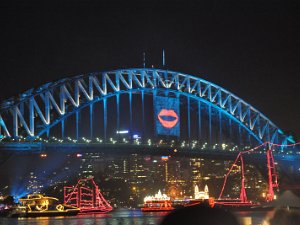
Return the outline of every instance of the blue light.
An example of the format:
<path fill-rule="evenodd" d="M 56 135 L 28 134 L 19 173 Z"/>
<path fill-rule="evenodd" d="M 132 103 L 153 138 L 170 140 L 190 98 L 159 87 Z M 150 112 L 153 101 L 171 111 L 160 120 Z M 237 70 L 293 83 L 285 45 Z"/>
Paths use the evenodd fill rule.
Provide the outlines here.
<path fill-rule="evenodd" d="M 133 137 L 135 139 L 140 139 L 141 138 L 138 134 L 134 134 Z"/>
<path fill-rule="evenodd" d="M 21 187 L 13 186 L 10 194 L 12 197 L 13 195 L 14 201 L 18 203 L 19 202 L 19 198 L 26 196 L 28 193 L 25 188 L 26 187 Z"/>
<path fill-rule="evenodd" d="M 116 131 L 117 134 L 126 134 L 130 132 L 127 130 L 119 130 L 121 131 Z"/>

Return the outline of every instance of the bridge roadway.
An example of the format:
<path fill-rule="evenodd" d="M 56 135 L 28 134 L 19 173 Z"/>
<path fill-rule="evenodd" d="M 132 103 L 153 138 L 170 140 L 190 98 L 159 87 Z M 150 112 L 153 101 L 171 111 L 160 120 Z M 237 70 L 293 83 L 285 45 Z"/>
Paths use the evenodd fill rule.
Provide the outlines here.
<path fill-rule="evenodd" d="M 187 147 L 172 147 L 169 145 L 124 144 L 84 143 L 54 143 L 32 142 L 29 143 L 25 142 L 19 142 L 3 143 L 0 143 L 0 153 L 2 160 L 0 160 L 0 165 L 5 161 L 6 155 L 17 154 L 35 154 L 55 152 L 75 153 L 96 152 L 100 152 L 112 154 L 133 154 L 135 153 L 149 155 L 169 155 L 173 157 L 178 156 L 185 156 L 207 158 L 225 160 L 235 160 L 239 152 L 237 151 L 231 151 L 211 149 L 202 149 L 196 148 L 192 149 Z M 273 152 L 275 160 L 278 164 L 277 168 L 281 177 L 287 185 L 294 185 L 300 182 L 300 154 L 274 154 Z M 244 161 L 255 166 L 267 177 L 267 166 L 266 155 L 262 150 L 257 152 L 254 152 L 243 154 Z"/>
<path fill-rule="evenodd" d="M 197 147 L 191 148 L 187 146 L 183 147 L 177 146 L 179 145 L 170 146 L 170 144 L 143 144 L 121 143 L 57 143 L 52 142 L 48 143 L 42 142 L 0 142 L 0 152 L 7 151 L 35 153 L 39 153 L 43 151 L 65 151 L 69 152 L 72 151 L 76 152 L 103 151 L 109 151 L 118 153 L 120 152 L 124 152 L 124 148 L 127 153 L 146 153 L 152 154 L 156 153 L 160 154 L 174 152 L 175 148 L 178 154 L 192 155 L 204 157 L 218 157 L 218 156 L 222 159 L 235 159 L 239 151 L 233 151 L 213 149 L 207 149 L 209 148 L 202 149 Z M 277 154 L 273 153 L 277 159 L 292 160 L 300 160 L 300 154 L 300 148 L 293 151 L 299 153 L 299 154 Z M 247 154 L 245 154 L 246 156 L 255 155 L 254 159 L 259 155 L 264 155 L 264 153 L 262 150 L 254 152 Z"/>

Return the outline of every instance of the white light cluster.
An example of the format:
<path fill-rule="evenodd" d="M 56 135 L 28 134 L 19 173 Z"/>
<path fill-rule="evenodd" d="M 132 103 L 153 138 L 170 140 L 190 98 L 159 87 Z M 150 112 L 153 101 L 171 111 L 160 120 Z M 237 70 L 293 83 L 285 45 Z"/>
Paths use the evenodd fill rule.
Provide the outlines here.
<path fill-rule="evenodd" d="M 184 140 L 181 144 L 181 147 L 185 147 L 186 143 L 185 145 L 185 141 Z"/>
<path fill-rule="evenodd" d="M 138 140 L 140 139 L 135 139 L 134 142 L 134 144 L 140 145 L 142 143 Z"/>
<path fill-rule="evenodd" d="M 114 145 L 117 141 L 112 138 L 108 139 L 110 140 L 110 143 L 111 141 Z"/>
<path fill-rule="evenodd" d="M 82 137 L 82 140 L 86 143 L 90 143 L 92 141 L 84 137 Z"/>
<path fill-rule="evenodd" d="M 159 189 L 158 193 L 153 196 L 149 195 L 151 196 L 147 196 L 144 198 L 144 202 L 150 201 L 165 200 L 170 200 L 170 197 L 165 194 L 162 194 L 160 190 Z"/>
<path fill-rule="evenodd" d="M 97 142 L 102 143 L 103 141 L 103 140 L 97 137 L 96 140 Z"/>

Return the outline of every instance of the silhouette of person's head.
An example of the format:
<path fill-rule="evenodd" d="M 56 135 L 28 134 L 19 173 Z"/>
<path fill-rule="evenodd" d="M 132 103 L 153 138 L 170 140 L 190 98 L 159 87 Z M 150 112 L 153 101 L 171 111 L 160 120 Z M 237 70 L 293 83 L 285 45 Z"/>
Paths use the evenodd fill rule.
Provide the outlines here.
<path fill-rule="evenodd" d="M 272 218 L 269 221 L 269 225 L 298 225 L 300 221 L 300 215 L 299 211 L 290 210 L 284 209 L 277 209 L 274 214 Z"/>
<path fill-rule="evenodd" d="M 172 211 L 172 212 L 164 217 L 160 225 L 239 225 L 238 221 L 232 213 L 223 209 L 216 207 L 212 208 L 208 206 L 204 205 L 196 205 L 194 206 L 186 207 Z"/>

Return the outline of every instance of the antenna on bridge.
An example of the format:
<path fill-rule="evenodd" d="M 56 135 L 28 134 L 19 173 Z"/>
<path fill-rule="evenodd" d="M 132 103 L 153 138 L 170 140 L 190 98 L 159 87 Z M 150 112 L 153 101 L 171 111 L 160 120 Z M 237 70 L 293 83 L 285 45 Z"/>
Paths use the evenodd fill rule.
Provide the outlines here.
<path fill-rule="evenodd" d="M 146 55 L 144 51 L 143 53 L 143 68 L 147 67 L 146 66 Z"/>
<path fill-rule="evenodd" d="M 163 48 L 162 53 L 162 66 L 165 67 L 165 51 Z"/>

